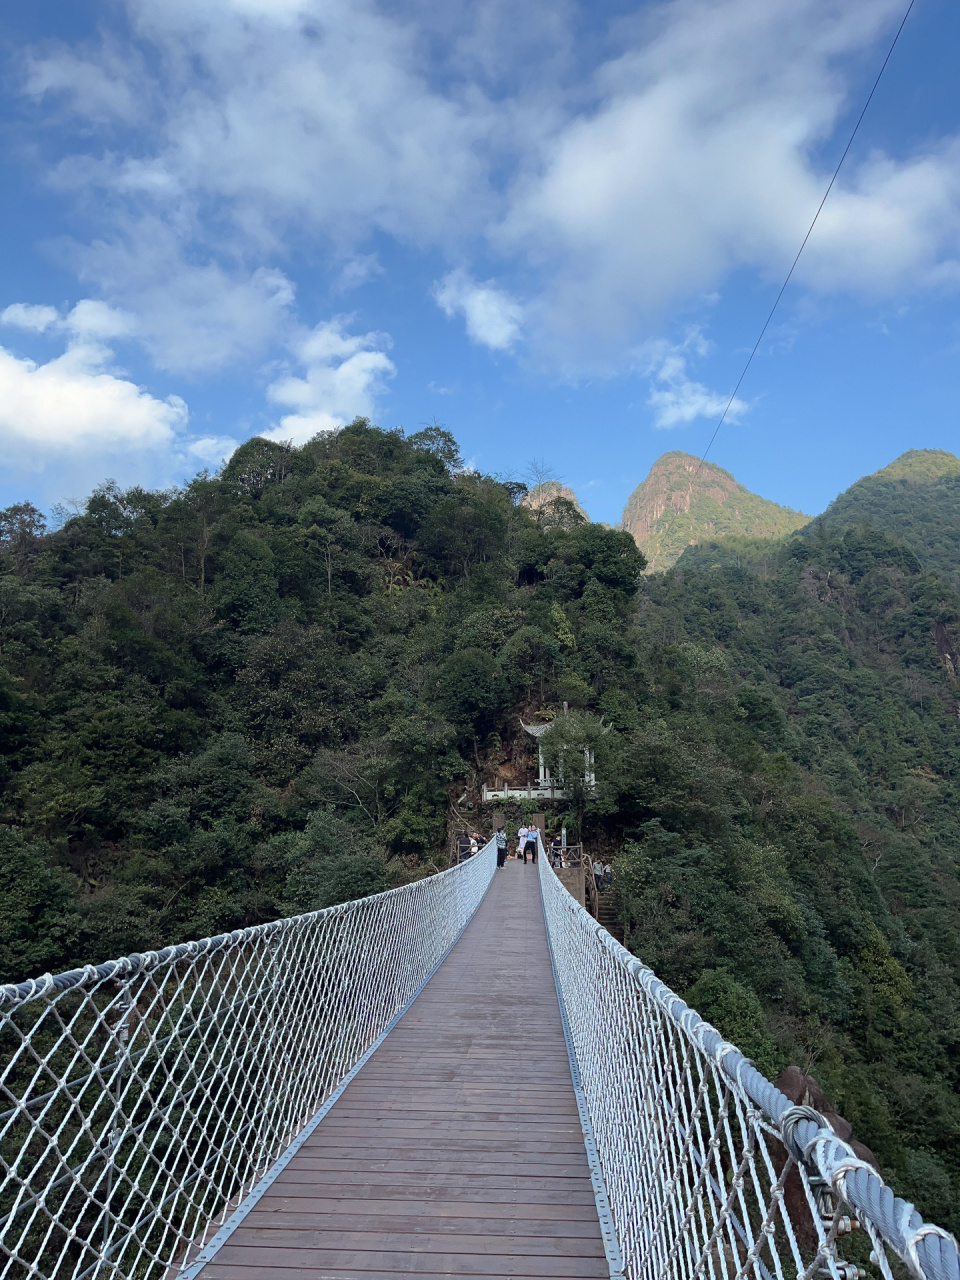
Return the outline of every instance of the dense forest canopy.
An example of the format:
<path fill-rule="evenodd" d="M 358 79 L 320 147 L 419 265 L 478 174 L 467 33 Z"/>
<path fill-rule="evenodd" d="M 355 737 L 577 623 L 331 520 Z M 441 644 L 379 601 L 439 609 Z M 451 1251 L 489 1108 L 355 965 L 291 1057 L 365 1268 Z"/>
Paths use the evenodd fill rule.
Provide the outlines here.
<path fill-rule="evenodd" d="M 669 573 L 649 575 L 630 535 L 587 522 L 569 500 L 525 506 L 522 486 L 464 470 L 453 438 L 437 427 L 408 437 L 359 421 L 298 448 L 252 439 L 219 472 L 163 494 L 105 484 L 54 533 L 27 503 L 0 512 L 0 783 L 0 970 L 9 979 L 249 924 L 370 892 L 441 866 L 451 802 L 512 759 L 519 717 L 561 715 L 542 741 L 555 767 L 594 749 L 597 789 L 571 775 L 562 820 L 615 859 L 627 943 L 770 1074 L 792 1061 L 818 1077 L 904 1195 L 955 1230 L 960 1189 L 960 819 L 958 815 L 960 610 L 948 548 L 960 545 L 960 512 L 937 488 L 954 484 L 948 468 L 908 490 L 894 482 L 897 518 L 889 518 L 889 476 L 864 480 L 846 519 L 840 506 L 781 543 L 731 538 L 690 548 Z"/>
<path fill-rule="evenodd" d="M 960 458 L 941 450 L 924 449 L 908 451 L 882 470 L 858 481 L 836 499 L 823 514 L 822 522 L 831 528 L 843 528 L 865 523 L 890 530 L 897 541 L 912 550 L 926 569 L 938 569 L 960 587 Z"/>

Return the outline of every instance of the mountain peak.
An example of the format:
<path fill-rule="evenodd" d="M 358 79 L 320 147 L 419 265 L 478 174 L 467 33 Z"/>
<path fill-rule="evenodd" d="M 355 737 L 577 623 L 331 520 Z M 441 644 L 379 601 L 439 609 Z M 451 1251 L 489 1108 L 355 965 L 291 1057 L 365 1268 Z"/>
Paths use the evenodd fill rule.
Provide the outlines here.
<path fill-rule="evenodd" d="M 630 533 L 647 558 L 650 571 L 662 570 L 674 564 L 686 547 L 702 540 L 732 534 L 761 538 L 783 536 L 809 522 L 810 517 L 753 494 L 724 469 L 682 451 L 671 451 L 657 459 L 646 478 L 629 497 L 620 526 Z"/>
<path fill-rule="evenodd" d="M 948 451 L 936 449 L 915 449 L 905 452 L 885 467 L 869 476 L 864 477 L 859 483 L 882 477 L 917 484 L 935 483 L 948 476 L 960 476 L 960 459 Z"/>
<path fill-rule="evenodd" d="M 543 511 L 558 499 L 566 500 L 571 504 L 583 519 L 589 521 L 589 517 L 572 489 L 555 480 L 547 480 L 536 485 L 525 494 L 521 500 L 521 504 L 529 508 L 536 513 Z"/>
<path fill-rule="evenodd" d="M 956 515 L 960 509 L 960 459 L 950 452 L 934 449 L 919 449 L 905 452 L 887 466 L 858 480 L 834 500 L 821 517 L 821 526 L 837 530 L 865 524 L 889 533 L 916 554 L 925 568 L 939 570 L 960 585 L 960 524 Z"/>

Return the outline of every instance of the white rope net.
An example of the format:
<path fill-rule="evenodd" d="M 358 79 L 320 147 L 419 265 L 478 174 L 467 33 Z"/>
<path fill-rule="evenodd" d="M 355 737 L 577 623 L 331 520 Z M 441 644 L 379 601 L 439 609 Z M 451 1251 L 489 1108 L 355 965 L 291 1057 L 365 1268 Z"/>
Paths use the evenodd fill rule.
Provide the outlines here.
<path fill-rule="evenodd" d="M 866 1248 L 855 1245 L 871 1275 L 889 1280 L 906 1274 L 926 1280 L 960 1280 L 960 1254 L 952 1235 L 924 1221 L 809 1108 L 793 1106 L 752 1064 L 612 937 L 565 889 L 544 856 L 539 862 L 547 929 L 580 1089 L 589 1116 L 620 1256 L 610 1271 L 633 1280 L 743 1280 L 808 1280 L 815 1275 L 851 1280 L 868 1273 L 838 1256 L 837 1245 L 855 1217 L 867 1231 Z M 887 1252 L 906 1263 L 906 1273 L 891 1263 Z"/>
<path fill-rule="evenodd" d="M 482 901 L 496 866 L 493 843 L 458 867 L 395 890 L 318 912 L 61 975 L 0 988 L 0 1277 L 83 1280 L 85 1276 L 163 1278 L 215 1232 L 431 975 Z"/>

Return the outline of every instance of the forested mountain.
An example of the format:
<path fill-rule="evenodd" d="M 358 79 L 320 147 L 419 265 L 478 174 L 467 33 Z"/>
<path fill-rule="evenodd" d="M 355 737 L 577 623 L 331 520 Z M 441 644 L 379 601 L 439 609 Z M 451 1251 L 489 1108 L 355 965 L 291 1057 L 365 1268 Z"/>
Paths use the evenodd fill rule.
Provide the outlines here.
<path fill-rule="evenodd" d="M 960 670 L 960 599 L 951 584 L 887 534 L 862 526 L 833 535 L 821 525 L 777 546 L 733 540 L 687 550 L 673 571 L 645 582 L 638 615 L 643 649 L 697 669 L 679 678 L 659 732 L 662 797 L 645 835 L 621 856 L 631 946 L 771 1071 L 787 1059 L 810 1068 L 900 1185 L 956 1229 L 960 1182 Z"/>
<path fill-rule="evenodd" d="M 912 550 L 926 569 L 938 569 L 951 577 L 955 585 L 960 585 L 960 459 L 949 452 L 938 450 L 910 450 L 883 469 L 856 482 L 828 507 L 820 519 L 833 530 L 864 524 L 894 531 L 898 541 Z"/>
<path fill-rule="evenodd" d="M 0 962 L 6 978 L 230 928 L 351 896 L 429 871 L 442 851 L 450 800 L 516 760 L 518 716 L 557 715 L 544 747 L 556 767 L 594 748 L 598 786 L 589 793 L 574 774 L 565 811 L 551 815 L 615 857 L 626 937 L 637 953 L 771 1074 L 792 1061 L 816 1075 L 899 1188 L 931 1218 L 960 1227 L 960 716 L 960 594 L 902 539 L 892 523 L 815 524 L 779 543 L 733 538 L 689 548 L 669 572 L 650 575 L 630 535 L 585 522 L 569 504 L 535 511 L 521 504 L 522 487 L 462 471 L 454 440 L 435 428 L 408 438 L 360 422 L 297 449 L 254 439 L 222 471 L 165 494 L 103 486 L 80 514 L 51 534 L 27 505 L 0 514 L 0 715 L 3 719 Z"/>
<path fill-rule="evenodd" d="M 631 534 L 647 560 L 651 571 L 667 569 L 673 565 L 686 547 L 706 540 L 731 535 L 741 535 L 756 538 L 779 538 L 809 522 L 810 517 L 751 493 L 724 469 L 677 450 L 661 456 L 654 464 L 645 480 L 632 493 L 625 508 L 620 526 Z"/>
<path fill-rule="evenodd" d="M 104 485 L 61 530 L 45 534 L 39 513 L 25 504 L 0 513 L 0 713 L 3 717 L 0 966 L 4 979 L 232 928 L 351 897 L 432 869 L 444 847 L 451 789 L 461 792 L 518 708 L 592 696 L 591 673 L 615 649 L 643 561 L 628 535 L 585 523 L 568 504 L 537 512 L 516 504 L 526 489 L 462 471 L 453 438 L 434 428 L 406 438 L 359 423 L 296 450 L 256 438 L 238 450 L 223 471 L 164 494 Z M 592 607 L 600 616 L 567 673 L 561 656 Z"/>

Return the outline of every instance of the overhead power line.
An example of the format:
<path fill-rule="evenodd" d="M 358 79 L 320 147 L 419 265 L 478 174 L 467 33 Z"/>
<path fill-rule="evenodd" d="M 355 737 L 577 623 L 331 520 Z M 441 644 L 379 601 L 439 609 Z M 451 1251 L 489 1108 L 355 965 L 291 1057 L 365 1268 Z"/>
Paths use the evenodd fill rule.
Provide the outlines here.
<path fill-rule="evenodd" d="M 695 482 L 737 395 L 790 281 L 849 152 L 914 5 L 916 0 L 910 0 L 908 5 L 848 140 L 812 220 L 753 347 L 699 462 L 694 478 Z"/>

